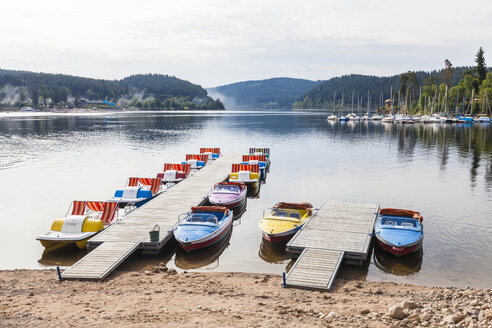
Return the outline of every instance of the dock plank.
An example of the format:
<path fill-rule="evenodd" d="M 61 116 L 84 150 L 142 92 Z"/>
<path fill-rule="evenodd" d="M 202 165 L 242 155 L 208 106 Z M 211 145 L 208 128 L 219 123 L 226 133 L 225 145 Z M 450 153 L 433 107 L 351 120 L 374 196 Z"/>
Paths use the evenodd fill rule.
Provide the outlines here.
<path fill-rule="evenodd" d="M 343 251 L 317 250 L 306 248 L 303 252 L 287 275 L 285 282 L 285 287 L 299 287 L 304 288 L 306 287 L 318 289 L 328 290 L 331 286 L 334 280 L 334 278 L 343 259 Z M 313 260 L 317 261 L 313 267 Z"/>

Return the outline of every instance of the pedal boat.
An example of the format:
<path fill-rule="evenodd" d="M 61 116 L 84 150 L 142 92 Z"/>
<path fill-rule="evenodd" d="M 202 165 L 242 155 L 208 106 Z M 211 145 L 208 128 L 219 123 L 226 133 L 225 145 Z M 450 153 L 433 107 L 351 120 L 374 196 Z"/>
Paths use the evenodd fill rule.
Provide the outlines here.
<path fill-rule="evenodd" d="M 212 206 L 200 206 L 198 207 L 192 207 L 190 212 L 186 213 L 180 215 L 177 227 L 173 231 L 175 239 L 181 248 L 186 251 L 191 251 L 201 249 L 213 245 L 221 240 L 225 237 L 232 226 L 233 212 L 224 207 Z"/>
<path fill-rule="evenodd" d="M 212 160 L 218 159 L 220 156 L 220 148 L 200 148 L 200 154 L 207 155 L 209 161 Z"/>
<path fill-rule="evenodd" d="M 168 164 L 164 164 L 164 171 L 157 174 L 156 178 L 160 178 L 163 184 L 172 183 L 176 184 L 183 180 L 187 178 L 190 173 L 190 168 L 191 168 L 190 164 L 172 164 L 166 163 Z"/>
<path fill-rule="evenodd" d="M 266 159 L 266 169 L 268 170 L 270 166 L 271 162 L 270 155 L 270 148 L 249 148 L 249 155 L 257 155 L 255 156 L 261 155 L 265 155 Z"/>
<path fill-rule="evenodd" d="M 74 201 L 70 206 L 64 218 L 58 218 L 53 221 L 50 231 L 44 233 L 36 238 L 46 249 L 55 249 L 67 245 L 75 243 L 79 249 L 85 249 L 87 240 L 88 240 L 111 224 L 112 224 L 118 211 L 117 202 Z"/>
<path fill-rule="evenodd" d="M 191 169 L 196 170 L 198 170 L 204 167 L 207 163 L 208 159 L 208 155 L 202 154 L 196 155 L 198 154 L 187 154 L 186 157 L 186 161 L 185 161 L 180 164 L 189 164 Z"/>
<path fill-rule="evenodd" d="M 259 190 L 260 184 L 259 180 L 260 176 L 259 171 L 259 164 L 232 164 L 232 172 L 229 177 L 229 182 L 243 182 L 249 187 L 252 194 L 256 194 Z"/>
<path fill-rule="evenodd" d="M 375 235 L 379 246 L 384 250 L 396 256 L 400 256 L 412 253 L 418 251 L 422 246 L 424 234 L 423 231 L 423 216 L 418 212 L 409 210 L 385 208 L 380 210 L 375 223 Z"/>
<path fill-rule="evenodd" d="M 260 180 L 265 181 L 266 179 L 266 156 L 264 155 L 243 155 L 243 162 L 240 163 L 243 164 L 248 164 L 246 165 L 253 164 L 258 164 L 259 166 L 260 176 Z"/>
<path fill-rule="evenodd" d="M 215 184 L 208 196 L 208 200 L 212 205 L 225 207 L 234 211 L 239 210 L 243 205 L 246 199 L 247 191 L 247 187 L 245 183 L 239 182 L 222 182 Z"/>
<path fill-rule="evenodd" d="M 124 208 L 129 205 L 132 205 L 138 208 L 157 196 L 161 194 L 166 189 L 161 186 L 161 179 L 157 178 L 129 178 L 127 184 L 125 188 L 116 190 L 114 197 L 109 201 L 117 201 L 119 208 Z"/>
<path fill-rule="evenodd" d="M 263 218 L 259 221 L 259 226 L 262 232 L 263 239 L 271 243 L 280 242 L 287 242 L 305 223 L 313 213 L 313 206 L 309 203 L 293 203 L 279 202 L 272 208 L 264 210 Z"/>

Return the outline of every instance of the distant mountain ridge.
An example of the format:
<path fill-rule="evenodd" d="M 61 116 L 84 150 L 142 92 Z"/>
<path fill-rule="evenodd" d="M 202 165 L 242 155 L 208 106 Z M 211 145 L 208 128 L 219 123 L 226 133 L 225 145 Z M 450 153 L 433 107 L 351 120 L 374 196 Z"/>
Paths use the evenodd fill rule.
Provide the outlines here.
<path fill-rule="evenodd" d="M 86 100 L 105 100 L 109 103 L 125 107 L 131 107 L 157 109 L 224 109 L 223 104 L 209 97 L 207 91 L 199 85 L 172 76 L 160 74 L 144 74 L 132 75 L 120 80 L 109 80 L 89 78 L 61 74 L 41 73 L 0 69 L 0 107 L 19 107 L 25 105 L 32 105 L 37 107 L 58 106 L 66 106 L 76 98 L 82 98 Z"/>
<path fill-rule="evenodd" d="M 255 80 L 239 82 L 207 89 L 210 95 L 221 100 L 227 109 L 281 109 L 283 108 L 288 109 L 292 108 L 292 104 L 298 99 L 298 97 L 314 87 L 322 81 L 314 81 L 303 79 L 279 77 L 281 78 L 273 78 L 262 80 Z"/>

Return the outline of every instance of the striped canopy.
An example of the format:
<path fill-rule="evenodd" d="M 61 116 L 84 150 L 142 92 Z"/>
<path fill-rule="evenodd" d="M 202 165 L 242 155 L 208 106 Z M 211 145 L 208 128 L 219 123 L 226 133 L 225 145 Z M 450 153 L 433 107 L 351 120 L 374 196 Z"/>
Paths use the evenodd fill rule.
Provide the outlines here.
<path fill-rule="evenodd" d="M 130 187 L 134 187 L 138 185 L 139 179 L 139 178 L 134 177 L 130 177 L 128 181 L 128 186 Z"/>
<path fill-rule="evenodd" d="M 86 203 L 85 201 L 73 201 L 71 214 L 74 215 L 82 215 L 85 213 Z"/>
<path fill-rule="evenodd" d="M 220 148 L 200 148 L 200 152 L 201 154 L 206 153 L 220 154 Z"/>
<path fill-rule="evenodd" d="M 248 162 L 251 160 L 255 160 L 265 162 L 266 160 L 266 156 L 264 155 L 243 155 L 243 161 Z"/>
<path fill-rule="evenodd" d="M 249 171 L 254 173 L 258 173 L 259 171 L 259 164 L 232 164 L 232 173 L 235 173 L 241 171 Z"/>
<path fill-rule="evenodd" d="M 173 164 L 167 163 L 165 164 L 164 165 L 164 172 L 170 170 L 182 171 L 183 172 L 187 175 L 189 175 L 191 166 L 190 164 Z"/>
<path fill-rule="evenodd" d="M 249 148 L 249 153 L 252 154 L 257 153 L 268 154 L 269 156 L 270 152 L 270 148 Z"/>
<path fill-rule="evenodd" d="M 107 202 L 91 201 L 87 201 L 86 204 L 88 209 L 98 212 L 102 212 L 100 219 L 105 225 L 108 224 L 113 220 L 116 213 L 117 207 L 117 203 L 115 202 Z"/>
<path fill-rule="evenodd" d="M 187 154 L 186 157 L 186 161 L 191 160 L 193 160 L 204 161 L 206 164 L 208 160 L 208 156 L 203 154 Z"/>

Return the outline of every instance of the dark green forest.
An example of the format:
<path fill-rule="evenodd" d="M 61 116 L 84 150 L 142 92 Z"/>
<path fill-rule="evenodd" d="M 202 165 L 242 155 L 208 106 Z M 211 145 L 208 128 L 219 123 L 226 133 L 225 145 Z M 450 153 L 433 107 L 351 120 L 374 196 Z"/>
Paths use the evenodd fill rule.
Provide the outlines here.
<path fill-rule="evenodd" d="M 159 74 L 153 74 L 133 75 L 120 80 L 108 80 L 88 78 L 60 74 L 38 73 L 24 71 L 4 70 L 0 69 L 0 108 L 18 108 L 22 106 L 33 106 L 38 108 L 57 107 L 70 108 L 82 104 L 88 104 L 88 106 L 123 107 L 149 109 L 225 109 L 219 99 L 215 100 L 208 96 L 207 91 L 199 85 L 171 76 Z"/>
<path fill-rule="evenodd" d="M 207 89 L 212 95 L 217 95 L 223 101 L 227 108 L 234 109 L 247 109 L 251 108 L 266 109 L 292 108 L 292 104 L 296 101 L 298 97 L 321 82 L 302 79 L 286 78 L 271 78 L 271 79 L 252 81 L 245 81 Z"/>
<path fill-rule="evenodd" d="M 300 96 L 293 105 L 293 108 L 306 109 L 328 109 L 344 107 L 347 108 L 352 106 L 352 99 L 354 99 L 354 107 L 357 107 L 357 101 L 359 98 L 359 105 L 363 108 L 367 108 L 369 99 L 370 108 L 377 108 L 382 107 L 382 101 L 391 98 L 390 92 L 398 93 L 400 91 L 402 98 L 407 90 L 400 90 L 402 83 L 400 75 L 385 77 L 352 74 L 330 79 L 318 85 L 311 90 Z M 424 80 L 432 76 L 437 83 L 445 81 L 444 70 L 434 70 L 429 72 L 420 71 L 412 72 L 416 78 L 418 85 L 424 85 Z M 457 85 L 462 79 L 465 74 L 474 68 L 472 67 L 456 67 L 453 74 L 447 82 L 451 86 Z"/>

